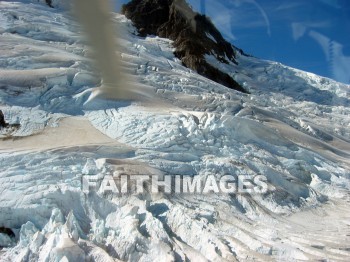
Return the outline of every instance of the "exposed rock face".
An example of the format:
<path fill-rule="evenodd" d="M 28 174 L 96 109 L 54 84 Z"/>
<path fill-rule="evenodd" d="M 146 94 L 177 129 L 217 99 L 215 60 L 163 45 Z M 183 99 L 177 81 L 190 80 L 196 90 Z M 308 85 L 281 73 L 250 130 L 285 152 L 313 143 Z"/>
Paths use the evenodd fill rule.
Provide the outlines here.
<path fill-rule="evenodd" d="M 3 127 L 7 127 L 8 125 L 9 124 L 5 122 L 5 120 L 3 112 L 0 110 L 0 129 Z M 1 228 L 0 231 L 1 233 Z"/>
<path fill-rule="evenodd" d="M 247 93 L 232 77 L 209 64 L 205 59 L 206 54 L 215 56 L 221 63 L 229 63 L 229 61 L 237 63 L 235 59 L 235 52 L 243 52 L 234 47 L 223 38 L 221 34 L 207 17 L 194 12 L 184 0 L 133 0 L 122 7 L 122 12 L 127 18 L 131 19 L 142 37 L 148 34 L 155 35 L 173 40 L 176 49 L 175 54 L 182 62 L 186 66 L 196 71 L 200 74 L 214 81 L 233 89 Z"/>

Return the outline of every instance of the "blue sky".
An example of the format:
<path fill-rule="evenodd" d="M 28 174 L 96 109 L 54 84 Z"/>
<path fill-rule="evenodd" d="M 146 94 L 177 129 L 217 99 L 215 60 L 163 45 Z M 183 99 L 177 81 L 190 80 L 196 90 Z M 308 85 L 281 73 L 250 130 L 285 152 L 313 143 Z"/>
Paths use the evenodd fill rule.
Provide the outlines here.
<path fill-rule="evenodd" d="M 338 81 L 350 84 L 350 1 L 346 0 L 188 0 L 195 10 L 208 15 L 223 34 L 225 38 L 238 47 L 242 48 L 245 52 L 260 58 L 277 61 L 287 65 L 334 79 Z M 117 8 L 123 3 L 128 2 L 127 0 L 118 0 Z"/>

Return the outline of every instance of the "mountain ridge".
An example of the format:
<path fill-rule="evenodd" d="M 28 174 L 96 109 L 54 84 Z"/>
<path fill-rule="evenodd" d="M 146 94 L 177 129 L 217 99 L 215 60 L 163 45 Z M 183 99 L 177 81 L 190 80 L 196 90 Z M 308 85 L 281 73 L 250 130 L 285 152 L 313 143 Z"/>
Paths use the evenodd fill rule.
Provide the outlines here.
<path fill-rule="evenodd" d="M 227 64 L 232 63 L 238 64 L 235 58 L 237 52 L 242 52 L 224 39 L 221 34 L 208 17 L 193 11 L 185 0 L 133 0 L 122 6 L 121 12 L 132 21 L 134 25 L 138 30 L 140 36 L 155 35 L 173 40 L 173 44 L 175 48 L 174 55 L 180 59 L 185 66 L 210 79 L 218 83 L 241 92 L 249 93 L 229 75 L 208 63 L 205 59 L 205 55 L 214 55 L 219 62 Z"/>

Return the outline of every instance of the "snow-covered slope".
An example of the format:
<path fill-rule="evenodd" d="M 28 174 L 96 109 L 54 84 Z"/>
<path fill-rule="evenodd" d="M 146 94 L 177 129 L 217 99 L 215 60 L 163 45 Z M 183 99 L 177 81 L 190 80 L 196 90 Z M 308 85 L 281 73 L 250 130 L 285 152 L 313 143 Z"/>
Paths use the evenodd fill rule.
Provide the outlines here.
<path fill-rule="evenodd" d="M 79 35 L 81 30 L 66 11 L 27 1 L 17 2 L 0 2 L 0 107 L 7 123 L 20 125 L 1 129 L 0 154 L 0 227 L 11 229 L 16 238 L 0 232 L 0 261 L 188 261 L 262 261 L 275 260 L 286 261 L 327 259 L 331 261 L 347 261 L 350 255 L 349 249 L 350 129 L 350 87 L 321 77 L 272 62 L 244 56 L 237 56 L 238 64 L 222 65 L 210 56 L 206 60 L 231 75 L 252 94 L 248 95 L 228 89 L 197 74 L 186 68 L 174 57 L 171 41 L 156 37 L 141 38 L 134 35 L 135 29 L 124 16 L 116 14 L 113 19 L 119 26 L 122 48 L 118 51 L 126 72 L 138 83 L 140 89 L 154 90 L 154 101 L 134 102 L 97 99 L 86 103 L 92 89 L 100 85 L 100 79 L 93 71 L 88 49 Z M 264 194 L 157 194 L 143 193 L 137 194 L 105 195 L 94 192 L 87 193 L 82 190 L 82 175 L 98 175 L 103 177 L 116 170 L 132 176 L 156 174 L 197 176 L 203 179 L 211 175 L 220 176 L 226 174 L 247 176 L 262 175 L 268 179 L 268 191 Z"/>

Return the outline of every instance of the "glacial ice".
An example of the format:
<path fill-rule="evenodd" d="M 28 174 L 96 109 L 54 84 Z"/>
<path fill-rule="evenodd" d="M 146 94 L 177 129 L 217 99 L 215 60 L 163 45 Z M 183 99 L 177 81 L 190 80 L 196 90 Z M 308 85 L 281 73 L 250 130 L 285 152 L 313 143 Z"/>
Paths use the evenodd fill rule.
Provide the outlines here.
<path fill-rule="evenodd" d="M 274 62 L 238 55 L 238 64 L 221 65 L 212 57 L 206 57 L 209 62 L 230 74 L 252 93 L 248 95 L 230 90 L 203 77 L 182 66 L 174 56 L 170 40 L 150 36 L 143 39 L 134 35 L 135 29 L 123 15 L 115 14 L 113 20 L 119 26 L 122 46 L 119 52 L 126 72 L 132 76 L 141 89 L 154 90 L 155 103 L 96 99 L 85 104 L 93 88 L 99 87 L 101 81 L 93 68 L 87 47 L 79 34 L 79 27 L 63 8 L 54 9 L 34 1 L 0 2 L 0 107 L 8 123 L 21 124 L 17 130 L 1 130 L 0 153 L 0 225 L 16 232 L 15 243 L 6 234 L 0 233 L 0 261 L 153 261 L 159 259 L 166 261 L 220 261 L 315 260 L 324 259 L 344 261 L 349 257 L 349 227 L 350 129 L 349 86 Z M 201 176 L 231 174 L 247 176 L 261 174 L 268 179 L 269 192 L 261 195 L 237 194 L 182 194 L 174 195 L 146 193 L 104 196 L 96 192 L 82 192 L 82 175 L 96 175 L 107 176 L 112 169 L 132 175 L 157 173 L 171 175 Z M 2 147 L 6 140 L 23 141 L 37 136 L 39 145 L 43 135 L 49 138 L 63 123 L 62 118 L 74 121 L 83 118 L 92 124 L 83 128 L 97 129 L 109 142 L 79 144 L 41 148 L 34 144 L 23 148 L 18 142 L 14 148 Z M 67 131 L 67 136 L 75 136 L 74 132 Z M 54 6 L 60 6 L 60 1 L 53 1 Z"/>

